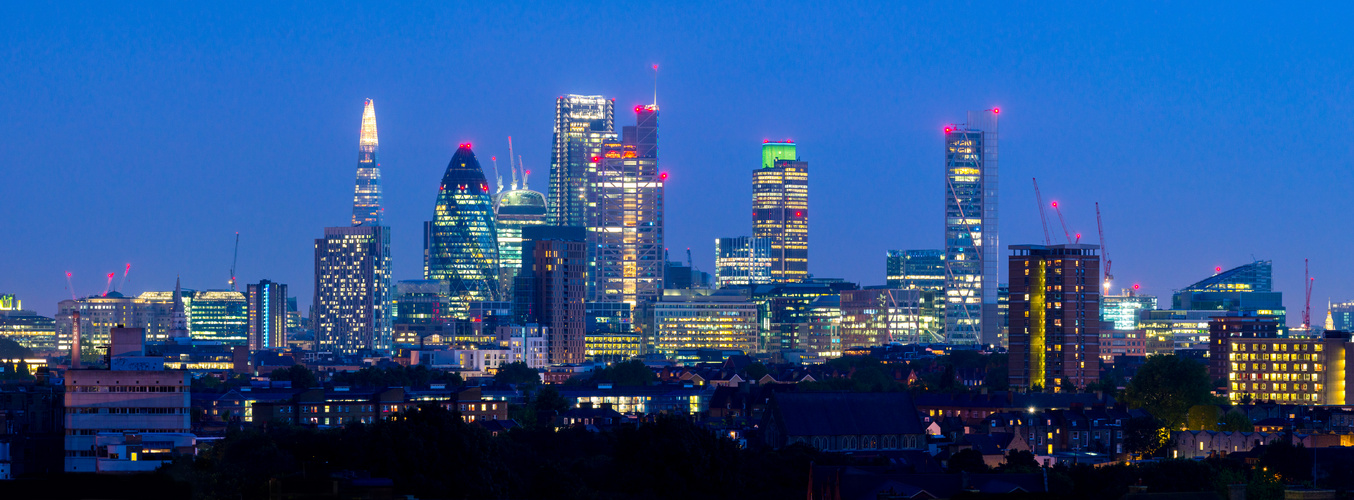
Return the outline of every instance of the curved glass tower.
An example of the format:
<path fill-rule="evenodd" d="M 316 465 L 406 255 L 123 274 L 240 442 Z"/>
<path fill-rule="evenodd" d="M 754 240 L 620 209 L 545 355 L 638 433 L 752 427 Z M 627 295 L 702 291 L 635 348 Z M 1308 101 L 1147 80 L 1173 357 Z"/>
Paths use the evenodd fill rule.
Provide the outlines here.
<path fill-rule="evenodd" d="M 498 300 L 499 256 L 493 200 L 484 174 L 468 143 L 461 144 L 446 169 L 436 203 L 434 219 L 425 225 L 425 278 L 448 281 L 458 315 L 468 309 L 469 303 L 475 301 Z"/>
<path fill-rule="evenodd" d="M 497 218 L 497 229 L 500 263 L 500 288 L 505 300 L 511 297 L 513 283 L 521 265 L 523 252 L 522 245 L 522 227 L 546 224 L 548 212 L 546 198 L 544 194 L 524 187 L 503 192 L 498 195 L 495 207 Z"/>
<path fill-rule="evenodd" d="M 353 226 L 382 226 L 381 188 L 379 164 L 377 158 L 378 142 L 373 100 L 365 99 L 360 136 L 359 161 L 354 197 Z"/>

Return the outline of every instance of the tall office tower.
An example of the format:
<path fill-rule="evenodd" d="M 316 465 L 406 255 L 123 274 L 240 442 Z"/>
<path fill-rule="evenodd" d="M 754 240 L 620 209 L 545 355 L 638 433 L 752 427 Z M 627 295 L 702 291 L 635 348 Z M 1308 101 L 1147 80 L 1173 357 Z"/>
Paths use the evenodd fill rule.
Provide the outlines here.
<path fill-rule="evenodd" d="M 716 238 L 716 284 L 719 288 L 735 285 L 751 285 L 771 283 L 771 240 L 767 238 L 742 237 Z"/>
<path fill-rule="evenodd" d="M 808 276 L 808 181 L 807 162 L 797 160 L 795 144 L 789 140 L 782 142 L 765 141 L 763 145 L 763 159 L 761 167 L 753 172 L 754 199 L 753 204 L 753 237 L 771 239 L 771 277 L 773 282 L 796 282 L 805 280 Z"/>
<path fill-rule="evenodd" d="M 623 302 L 633 305 L 644 300 L 657 300 L 661 294 L 664 276 L 664 187 L 666 175 L 659 171 L 657 152 L 658 107 L 654 105 L 635 106 L 636 125 L 623 127 L 622 142 L 609 141 L 604 144 L 602 154 L 590 158 L 586 214 L 589 259 L 588 290 L 590 301 Z"/>
<path fill-rule="evenodd" d="M 523 229 L 523 263 L 514 287 L 513 313 L 520 324 L 534 323 L 548 328 L 549 359 L 552 364 L 567 363 L 580 363 L 586 360 L 586 313 L 584 304 L 586 271 L 585 229 L 577 227 L 530 226 Z"/>
<path fill-rule="evenodd" d="M 1100 370 L 1099 265 L 1098 245 L 1084 244 L 1054 245 L 1012 245 L 1009 259 L 1010 293 L 1009 376 L 1012 389 L 1032 389 L 1039 386 L 1050 392 L 1080 389 L 1098 380 Z"/>
<path fill-rule="evenodd" d="M 248 301 L 249 347 L 252 350 L 283 348 L 287 347 L 287 285 L 273 282 L 263 279 L 260 283 L 247 285 Z"/>
<path fill-rule="evenodd" d="M 372 99 L 366 99 L 363 113 L 359 144 L 359 160 L 354 198 L 353 226 L 382 226 L 382 219 L 380 171 L 377 155 L 378 144 L 374 105 Z"/>
<path fill-rule="evenodd" d="M 596 167 L 596 161 L 591 159 L 601 154 L 602 144 L 607 141 L 614 141 L 617 137 L 614 130 L 614 100 L 598 95 L 587 96 L 571 94 L 557 98 L 549 192 L 549 224 L 560 226 L 584 226 L 586 222 L 586 205 L 589 170 Z"/>
<path fill-rule="evenodd" d="M 453 156 L 445 171 L 435 208 L 434 219 L 425 224 L 425 279 L 448 280 L 453 298 L 454 316 L 465 319 L 470 303 L 474 301 L 499 300 L 499 253 L 492 197 L 484 173 L 469 144 L 461 144 Z"/>
<path fill-rule="evenodd" d="M 509 298 L 513 295 L 511 289 L 515 277 L 521 265 L 522 255 L 522 228 L 527 226 L 544 225 L 547 221 L 547 208 L 545 196 L 538 192 L 530 190 L 525 186 L 517 190 L 515 181 L 513 189 L 498 194 L 495 204 L 498 250 L 500 260 L 499 269 L 499 288 L 501 297 Z"/>
<path fill-rule="evenodd" d="M 390 229 L 384 226 L 326 227 L 324 237 L 315 241 L 315 263 L 314 308 L 317 351 L 347 354 L 390 349 L 392 341 L 391 321 L 392 311 L 390 264 Z"/>
<path fill-rule="evenodd" d="M 1350 331 L 1354 329 L 1354 302 L 1342 302 L 1328 305 L 1328 313 L 1327 315 L 1329 322 L 1328 330 Z"/>
<path fill-rule="evenodd" d="M 945 337 L 947 342 L 958 344 L 993 344 L 998 340 L 997 290 L 999 277 L 998 261 L 997 108 L 985 111 L 969 113 L 967 123 L 945 127 L 945 276 Z"/>

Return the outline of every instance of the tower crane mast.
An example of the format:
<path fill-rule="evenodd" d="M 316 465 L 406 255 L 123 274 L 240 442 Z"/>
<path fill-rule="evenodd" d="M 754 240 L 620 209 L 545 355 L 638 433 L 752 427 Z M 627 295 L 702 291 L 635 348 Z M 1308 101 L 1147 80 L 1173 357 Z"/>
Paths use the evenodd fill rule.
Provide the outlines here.
<path fill-rule="evenodd" d="M 229 282 L 231 291 L 237 291 L 236 282 L 236 267 L 238 259 L 239 232 L 236 232 L 236 238 L 234 248 L 234 254 L 230 271 L 230 278 Z"/>
<path fill-rule="evenodd" d="M 1032 178 L 1038 208 L 1044 235 L 1044 240 L 1046 245 L 1051 245 L 1051 239 L 1044 205 L 1040 191 L 1037 182 L 1037 178 Z"/>
<path fill-rule="evenodd" d="M 1104 294 L 1109 293 L 1113 277 L 1111 269 L 1112 265 L 1112 261 L 1108 253 L 1107 248 L 1100 209 L 1097 201 L 1095 204 L 1096 209 L 1097 225 L 1098 228 L 1101 248 L 1101 256 L 1104 261 L 1103 270 L 1104 275 L 1103 282 Z"/>

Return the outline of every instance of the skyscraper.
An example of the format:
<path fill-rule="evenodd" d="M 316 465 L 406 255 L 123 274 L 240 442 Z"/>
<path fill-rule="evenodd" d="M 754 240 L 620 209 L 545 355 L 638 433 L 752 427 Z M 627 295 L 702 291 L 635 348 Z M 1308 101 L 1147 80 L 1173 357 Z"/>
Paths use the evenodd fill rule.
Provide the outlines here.
<path fill-rule="evenodd" d="M 1099 264 L 1098 245 L 1082 244 L 1054 245 L 1012 245 L 1009 261 L 1010 291 L 1009 376 L 1012 389 L 1030 389 L 1039 386 L 1052 393 L 1072 388 L 1084 389 L 1087 384 L 1098 381 L 1100 371 Z"/>
<path fill-rule="evenodd" d="M 998 267 L 997 172 L 997 123 L 998 109 L 969 113 L 967 124 L 945 126 L 945 277 L 945 337 L 947 342 L 958 344 L 996 343 L 999 335 L 997 308 Z"/>
<path fill-rule="evenodd" d="M 493 201 L 484 173 L 469 144 L 461 144 L 447 166 L 438 195 L 433 220 L 425 224 L 425 279 L 448 280 L 453 298 L 454 315 L 464 318 L 471 301 L 498 300 L 499 256 Z"/>
<path fill-rule="evenodd" d="M 794 142 L 788 140 L 783 142 L 764 141 L 763 146 L 763 159 L 761 167 L 753 172 L 753 237 L 768 238 L 771 243 L 771 279 L 775 282 L 796 282 L 805 280 L 808 276 L 808 181 L 807 162 L 798 161 Z"/>
<path fill-rule="evenodd" d="M 378 144 L 374 105 L 372 99 L 366 99 L 363 113 L 359 145 L 359 160 L 354 197 L 353 226 L 382 226 L 383 209 L 381 205 L 381 195 L 380 170 L 377 155 Z"/>
<path fill-rule="evenodd" d="M 382 226 L 326 227 L 324 237 L 315 241 L 315 289 L 314 305 L 317 351 L 341 354 L 355 354 L 368 351 L 389 349 L 392 343 L 391 334 L 392 305 L 390 267 L 390 239 L 389 228 Z"/>
<path fill-rule="evenodd" d="M 549 192 L 549 224 L 560 226 L 584 226 L 586 222 L 587 183 L 590 169 L 595 169 L 597 162 L 591 159 L 601 154 L 602 144 L 607 141 L 614 141 L 617 137 L 614 130 L 614 99 L 608 99 L 600 95 L 587 96 L 571 94 L 557 98 Z"/>
<path fill-rule="evenodd" d="M 658 107 L 654 105 L 635 106 L 636 125 L 623 127 L 622 142 L 606 141 L 600 154 L 589 158 L 589 170 L 586 215 L 589 258 L 591 263 L 588 277 L 590 301 L 625 302 L 634 305 L 640 301 L 655 300 L 661 295 L 664 275 L 664 186 L 667 175 L 659 171 L 657 152 Z"/>
<path fill-rule="evenodd" d="M 283 348 L 287 346 L 287 285 L 263 280 L 258 283 L 247 285 L 248 300 L 249 350 Z"/>
<path fill-rule="evenodd" d="M 545 195 L 529 189 L 524 185 L 518 190 L 514 179 L 513 189 L 497 195 L 495 203 L 498 248 L 500 260 L 499 285 L 501 297 L 511 297 L 511 288 L 522 261 L 522 231 L 525 226 L 544 225 L 547 221 L 547 208 Z"/>
<path fill-rule="evenodd" d="M 716 283 L 719 288 L 734 285 L 751 285 L 771 283 L 771 240 L 767 238 L 742 237 L 716 238 Z"/>
<path fill-rule="evenodd" d="M 323 238 L 315 239 L 315 272 L 313 318 L 318 351 L 349 354 L 390 349 L 392 344 L 391 320 L 392 316 L 390 228 L 382 225 L 379 170 L 376 154 L 378 143 L 373 103 L 369 98 L 365 103 L 359 142 L 359 160 L 354 200 L 353 227 L 325 227 Z"/>
<path fill-rule="evenodd" d="M 586 313 L 584 304 L 586 269 L 585 231 L 581 227 L 531 226 L 523 229 L 523 264 L 514 286 L 514 315 L 521 324 L 534 323 L 548 328 L 549 362 L 554 363 L 582 363 L 586 358 Z"/>

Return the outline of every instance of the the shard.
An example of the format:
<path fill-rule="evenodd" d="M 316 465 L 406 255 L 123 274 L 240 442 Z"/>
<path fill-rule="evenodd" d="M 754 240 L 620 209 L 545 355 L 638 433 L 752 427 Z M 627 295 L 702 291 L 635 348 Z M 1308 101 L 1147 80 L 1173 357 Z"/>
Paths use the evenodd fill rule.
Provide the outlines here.
<path fill-rule="evenodd" d="M 359 160 L 356 179 L 352 225 L 357 226 L 382 226 L 380 167 L 377 157 L 378 141 L 374 105 L 372 99 L 366 99 L 362 120 L 359 145 Z"/>

